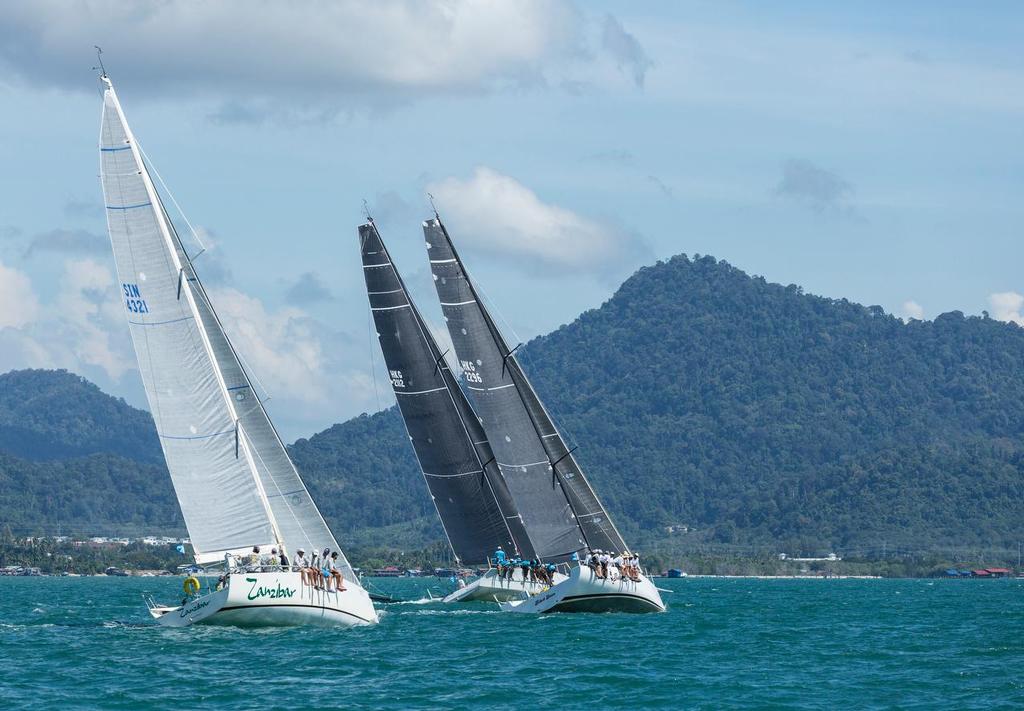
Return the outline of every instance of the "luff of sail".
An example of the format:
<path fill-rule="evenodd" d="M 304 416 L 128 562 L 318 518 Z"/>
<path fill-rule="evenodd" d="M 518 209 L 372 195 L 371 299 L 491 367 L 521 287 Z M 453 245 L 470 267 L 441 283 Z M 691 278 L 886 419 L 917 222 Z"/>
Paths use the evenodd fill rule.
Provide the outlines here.
<path fill-rule="evenodd" d="M 540 555 L 546 559 L 563 559 L 588 546 L 601 547 L 587 537 L 584 520 L 608 519 L 598 502 L 596 516 L 593 509 L 581 507 L 577 509 L 561 475 L 567 458 L 560 461 L 552 457 L 547 439 L 561 438 L 553 428 L 542 436 L 537 422 L 535 408 L 530 408 L 532 389 L 518 365 L 513 354 L 477 294 L 446 231 L 438 218 L 424 223 L 424 231 L 431 270 L 444 315 L 470 392 L 508 484 Z"/>
<path fill-rule="evenodd" d="M 473 411 L 406 288 L 373 222 L 359 226 L 362 261 L 369 301 L 379 341 L 400 410 L 420 466 L 454 554 L 463 562 L 482 562 L 500 545 L 527 558 L 536 555 L 507 487 L 496 466 L 489 442 Z"/>

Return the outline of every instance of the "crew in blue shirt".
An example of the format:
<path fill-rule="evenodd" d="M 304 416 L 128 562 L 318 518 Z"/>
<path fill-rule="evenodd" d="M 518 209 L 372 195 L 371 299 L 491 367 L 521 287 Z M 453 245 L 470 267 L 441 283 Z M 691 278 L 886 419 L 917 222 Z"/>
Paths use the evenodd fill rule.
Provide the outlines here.
<path fill-rule="evenodd" d="M 506 562 L 506 555 L 501 546 L 498 547 L 494 554 L 495 563 L 497 570 L 497 577 L 500 579 L 503 575 Z"/>

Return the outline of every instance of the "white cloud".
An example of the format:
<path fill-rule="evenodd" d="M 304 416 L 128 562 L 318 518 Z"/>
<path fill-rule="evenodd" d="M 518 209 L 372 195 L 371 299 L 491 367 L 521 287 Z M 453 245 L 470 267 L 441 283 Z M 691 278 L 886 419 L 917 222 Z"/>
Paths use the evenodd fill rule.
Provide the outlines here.
<path fill-rule="evenodd" d="M 1000 292 L 989 295 L 988 300 L 992 310 L 992 317 L 998 320 L 1013 322 L 1024 327 L 1024 314 L 1021 313 L 1024 308 L 1024 295 L 1014 292 Z"/>
<path fill-rule="evenodd" d="M 322 428 L 325 421 L 336 421 L 363 411 L 373 411 L 378 399 L 388 396 L 387 379 L 376 382 L 377 398 L 374 393 L 375 384 L 370 370 L 369 347 L 377 347 L 375 342 L 368 343 L 369 333 L 357 338 L 335 331 L 303 310 L 293 306 L 269 308 L 259 299 L 232 288 L 210 290 L 210 297 L 232 342 L 248 370 L 271 398 L 272 415 L 286 437 L 307 436 L 312 430 Z"/>
<path fill-rule="evenodd" d="M 911 300 L 906 300 L 901 306 L 900 310 L 901 314 L 905 320 L 924 320 L 924 311 L 922 306 L 915 301 Z"/>
<path fill-rule="evenodd" d="M 39 310 L 39 304 L 28 276 L 14 269 L 0 263 L 0 329 L 11 327 L 19 328 L 35 319 Z"/>
<path fill-rule="evenodd" d="M 324 361 L 324 349 L 308 315 L 302 309 L 287 307 L 269 312 L 261 300 L 231 288 L 213 290 L 210 297 L 234 344 L 254 373 L 272 394 L 313 402 L 321 401 L 327 395 L 321 385 Z"/>
<path fill-rule="evenodd" d="M 28 278 L 0 265 L 0 322 L 9 309 L 21 313 L 18 319 L 1 321 L 0 338 L 0 369 L 28 367 L 63 368 L 93 376 L 102 375 L 115 382 L 135 365 L 113 278 L 108 267 L 89 259 L 66 261 L 56 294 L 49 303 L 39 304 Z M 3 290 L 14 284 L 23 301 L 20 305 Z"/>
<path fill-rule="evenodd" d="M 285 3 L 262 0 L 221 0 L 201 3 L 178 0 L 142 4 L 125 0 L 97 0 L 68 3 L 61 0 L 38 0 L 22 3 L 5 3 L 0 10 L 0 63 L 11 77 L 76 90 L 92 87 L 81 75 L 93 44 L 102 45 L 107 68 L 116 82 L 139 93 L 198 92 L 225 102 L 224 120 L 257 121 L 265 108 L 243 102 L 287 94 L 321 104 L 330 101 L 384 103 L 437 92 L 479 92 L 502 86 L 545 83 L 545 72 L 572 57 L 582 57 L 581 16 L 568 0 L 520 0 L 516 2 L 385 0 L 370 3 L 353 0 L 297 0 Z"/>
<path fill-rule="evenodd" d="M 106 391 L 127 396 L 137 405 L 145 407 L 124 308 L 111 268 L 93 259 L 70 259 L 63 262 L 61 273 L 51 291 L 35 290 L 29 276 L 0 263 L 0 372 L 18 368 L 64 368 L 89 378 Z M 235 346 L 266 392 L 273 396 L 276 419 L 286 437 L 305 435 L 331 421 L 375 408 L 374 386 L 369 367 L 367 335 L 354 339 L 319 322 L 302 309 L 291 306 L 270 308 L 261 300 L 229 287 L 211 288 L 211 298 Z M 376 384 L 382 396 L 387 394 L 385 379 Z"/>
<path fill-rule="evenodd" d="M 486 167 L 479 167 L 468 180 L 451 177 L 429 185 L 429 189 L 436 198 L 442 216 L 457 234 L 460 242 L 497 255 L 514 258 L 531 266 L 557 267 L 575 271 L 601 271 L 628 266 L 647 250 L 638 237 L 611 224 L 584 217 L 570 210 L 542 201 L 537 194 L 513 178 Z"/>

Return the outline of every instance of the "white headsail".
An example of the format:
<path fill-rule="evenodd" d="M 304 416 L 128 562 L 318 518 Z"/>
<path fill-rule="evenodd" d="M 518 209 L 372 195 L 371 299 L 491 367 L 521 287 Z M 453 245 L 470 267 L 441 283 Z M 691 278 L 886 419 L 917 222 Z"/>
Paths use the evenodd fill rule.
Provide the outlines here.
<path fill-rule="evenodd" d="M 100 141 L 102 181 L 109 229 L 125 308 L 149 404 L 198 563 L 221 559 L 225 552 L 241 552 L 253 546 L 284 545 L 290 551 L 327 547 L 338 551 L 338 545 L 301 480 L 220 323 L 163 206 L 109 79 L 104 76 L 105 89 Z M 340 566 L 348 581 L 357 582 L 344 558 Z"/>

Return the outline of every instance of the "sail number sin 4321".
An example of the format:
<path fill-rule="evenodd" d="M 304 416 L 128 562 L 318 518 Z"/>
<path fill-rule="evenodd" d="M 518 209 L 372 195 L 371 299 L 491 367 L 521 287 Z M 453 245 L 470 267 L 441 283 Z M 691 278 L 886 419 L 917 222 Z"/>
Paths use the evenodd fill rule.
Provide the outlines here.
<path fill-rule="evenodd" d="M 141 293 L 137 284 L 122 283 L 122 286 L 125 298 L 127 311 L 134 313 L 150 313 L 145 300 L 141 297 Z"/>

